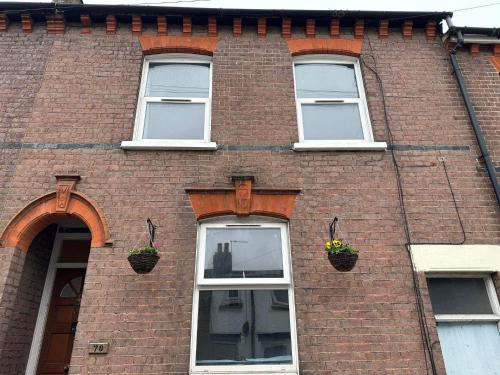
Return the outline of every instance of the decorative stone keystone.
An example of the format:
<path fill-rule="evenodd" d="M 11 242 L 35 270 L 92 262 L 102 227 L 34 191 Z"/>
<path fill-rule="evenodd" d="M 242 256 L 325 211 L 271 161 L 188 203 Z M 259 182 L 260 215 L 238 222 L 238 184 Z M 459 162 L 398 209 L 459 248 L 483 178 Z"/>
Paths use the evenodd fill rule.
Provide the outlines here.
<path fill-rule="evenodd" d="M 82 178 L 78 175 L 56 175 L 56 181 L 57 179 L 56 188 L 56 212 L 66 212 L 69 204 L 71 192 L 76 190 L 76 183 Z"/>

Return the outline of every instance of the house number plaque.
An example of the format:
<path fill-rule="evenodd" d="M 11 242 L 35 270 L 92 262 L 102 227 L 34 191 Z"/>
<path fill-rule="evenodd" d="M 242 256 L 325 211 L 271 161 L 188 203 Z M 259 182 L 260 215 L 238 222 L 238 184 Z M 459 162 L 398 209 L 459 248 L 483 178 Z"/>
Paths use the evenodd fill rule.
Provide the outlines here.
<path fill-rule="evenodd" d="M 108 352 L 109 344 L 110 343 L 104 343 L 100 342 L 102 343 L 89 343 L 89 354 L 105 354 Z"/>

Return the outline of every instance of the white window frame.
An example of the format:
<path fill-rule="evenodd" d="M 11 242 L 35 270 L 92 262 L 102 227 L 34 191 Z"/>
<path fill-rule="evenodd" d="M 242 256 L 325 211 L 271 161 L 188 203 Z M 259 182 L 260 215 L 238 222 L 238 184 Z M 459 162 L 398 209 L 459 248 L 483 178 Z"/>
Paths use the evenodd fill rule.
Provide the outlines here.
<path fill-rule="evenodd" d="M 442 322 L 496 322 L 500 331 L 500 306 L 494 283 L 491 275 L 483 273 L 430 273 L 426 274 L 426 279 L 435 278 L 474 278 L 483 279 L 493 314 L 434 314 L 437 323 Z"/>
<path fill-rule="evenodd" d="M 182 54 L 162 54 L 145 56 L 143 65 L 139 95 L 137 106 L 133 137 L 133 141 L 123 141 L 121 145 L 122 149 L 169 149 L 214 150 L 218 148 L 215 142 L 210 142 L 211 128 L 212 77 L 212 59 L 210 56 Z M 146 110 L 147 103 L 153 103 L 155 102 L 184 103 L 205 103 L 205 112 L 204 135 L 203 139 L 143 139 Z M 149 97 L 145 96 L 150 63 L 171 63 L 194 64 L 204 64 L 209 65 L 209 93 L 208 98 L 180 97 Z"/>
<path fill-rule="evenodd" d="M 309 55 L 296 57 L 293 62 L 293 75 L 295 91 L 295 96 L 298 125 L 299 142 L 294 144 L 293 149 L 297 151 L 320 150 L 385 150 L 387 146 L 386 142 L 374 142 L 366 96 L 364 88 L 359 60 L 353 57 L 345 56 L 317 55 Z M 358 105 L 364 139 L 360 140 L 352 140 L 348 139 L 344 140 L 308 140 L 304 139 L 304 130 L 302 116 L 302 104 L 313 104 L 317 105 L 332 104 L 332 102 L 339 103 L 354 103 Z M 358 98 L 298 98 L 295 66 L 299 64 L 347 64 L 353 64 L 359 96 Z"/>
<path fill-rule="evenodd" d="M 240 218 L 232 217 L 206 220 L 198 223 L 197 248 L 193 299 L 190 364 L 190 374 L 236 374 L 241 375 L 264 374 L 298 375 L 298 352 L 295 307 L 289 238 L 288 223 L 280 220 L 254 217 L 248 218 Z M 247 289 L 262 290 L 288 290 L 289 304 L 291 346 L 292 356 L 292 364 L 268 365 L 238 365 L 196 366 L 198 324 L 199 292 L 205 290 L 249 290 Z M 204 279 L 206 230 L 210 228 L 278 228 L 281 230 L 284 278 L 237 279 Z"/>

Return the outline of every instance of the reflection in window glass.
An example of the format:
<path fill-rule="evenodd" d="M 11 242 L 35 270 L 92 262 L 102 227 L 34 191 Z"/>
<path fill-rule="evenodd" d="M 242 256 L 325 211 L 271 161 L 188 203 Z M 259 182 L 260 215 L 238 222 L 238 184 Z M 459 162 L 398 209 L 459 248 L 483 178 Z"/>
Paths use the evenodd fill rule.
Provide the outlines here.
<path fill-rule="evenodd" d="M 276 295 L 282 307 L 288 304 L 288 290 L 282 290 L 218 290 L 216 291 L 199 291 L 198 327 L 197 341 L 196 364 L 201 366 L 216 365 L 246 365 L 269 364 L 292 364 L 290 322 L 289 308 L 275 308 Z"/>
<path fill-rule="evenodd" d="M 297 98 L 355 98 L 359 97 L 354 68 L 354 64 L 337 64 L 312 63 L 308 64 L 295 64 L 295 76 L 297 91 Z"/>
<path fill-rule="evenodd" d="M 359 109 L 357 104 L 302 104 L 302 117 L 304 136 L 304 140 L 322 140 L 326 139 L 331 140 L 362 140 L 364 138 Z"/>
<path fill-rule="evenodd" d="M 493 313 L 487 292 L 485 283 L 482 278 L 429 278 L 427 281 L 432 307 L 435 314 L 489 314 Z"/>
<path fill-rule="evenodd" d="M 147 103 L 146 110 L 143 139 L 204 139 L 205 112 L 205 104 L 201 103 L 185 103 L 181 104 L 171 103 L 160 103 L 155 102 L 151 103 Z"/>
<path fill-rule="evenodd" d="M 204 278 L 283 278 L 283 267 L 281 233 L 280 228 L 208 228 L 206 236 L 205 267 Z"/>
<path fill-rule="evenodd" d="M 209 94 L 210 68 L 208 64 L 163 63 L 149 63 L 149 69 L 145 96 L 152 97 L 185 98 L 208 98 Z"/>

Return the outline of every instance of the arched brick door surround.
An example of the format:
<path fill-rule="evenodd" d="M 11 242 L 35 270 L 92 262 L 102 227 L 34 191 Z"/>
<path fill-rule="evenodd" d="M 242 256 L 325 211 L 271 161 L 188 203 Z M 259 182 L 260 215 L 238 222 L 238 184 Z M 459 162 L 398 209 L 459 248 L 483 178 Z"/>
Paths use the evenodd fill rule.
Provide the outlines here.
<path fill-rule="evenodd" d="M 39 232 L 49 225 L 62 219 L 67 218 L 75 218 L 80 220 L 87 225 L 91 233 L 91 248 L 102 247 L 111 245 L 108 226 L 104 217 L 93 201 L 83 194 L 74 190 L 77 178 L 58 178 L 57 190 L 42 196 L 34 200 L 17 213 L 14 218 L 10 221 L 2 234 L 0 238 L 1 247 L 15 247 L 22 251 L 27 252 L 32 241 Z"/>

